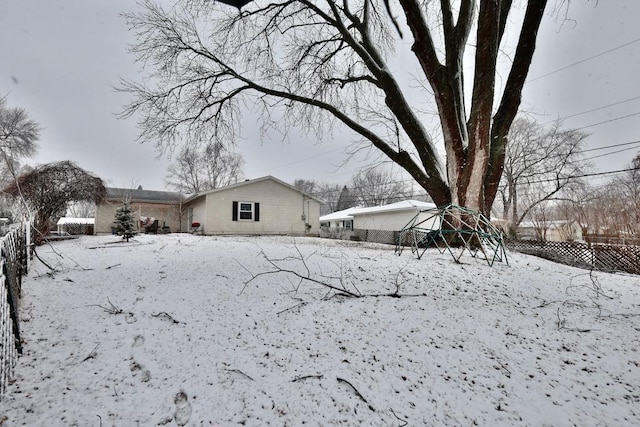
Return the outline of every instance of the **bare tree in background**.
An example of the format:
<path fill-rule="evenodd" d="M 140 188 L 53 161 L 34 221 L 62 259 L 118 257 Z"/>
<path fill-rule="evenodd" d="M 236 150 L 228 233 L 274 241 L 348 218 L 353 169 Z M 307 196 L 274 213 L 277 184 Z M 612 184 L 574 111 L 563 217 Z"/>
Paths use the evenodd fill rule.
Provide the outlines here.
<path fill-rule="evenodd" d="M 40 134 L 40 128 L 38 124 L 30 118 L 24 109 L 8 107 L 5 96 L 0 99 L 0 155 L 1 159 L 0 170 L 0 175 L 3 181 L 3 186 L 7 184 L 17 176 L 20 171 L 20 160 L 34 155 L 37 150 L 37 144 Z"/>
<path fill-rule="evenodd" d="M 334 212 L 338 210 L 338 203 L 341 192 L 341 187 L 339 184 L 323 183 L 319 183 L 317 192 L 316 196 L 321 199 L 324 203 L 321 207 L 321 215 L 325 215 Z"/>
<path fill-rule="evenodd" d="M 68 203 L 66 215 L 70 217 L 77 218 L 91 218 L 95 216 L 96 204 L 92 201 L 76 201 Z"/>
<path fill-rule="evenodd" d="M 337 212 L 346 209 L 357 206 L 357 198 L 348 187 L 348 186 L 344 185 L 340 191 L 339 196 L 336 207 Z"/>
<path fill-rule="evenodd" d="M 620 211 L 621 217 L 621 222 L 625 225 L 621 228 L 627 233 L 640 234 L 640 152 L 634 158 L 629 166 L 628 171 L 618 179 L 614 180 L 614 184 L 619 188 L 620 200 L 625 202 Z"/>
<path fill-rule="evenodd" d="M 544 217 L 546 218 L 550 207 L 539 206 L 548 202 L 570 197 L 567 193 L 571 193 L 583 184 L 580 177 L 590 165 L 582 158 L 582 151 L 587 134 L 574 130 L 563 130 L 559 121 L 548 129 L 532 120 L 520 117 L 514 121 L 509 134 L 509 144 L 506 151 L 504 170 L 499 189 L 503 211 L 503 219 L 508 220 L 514 229 L 528 216 Z"/>
<path fill-rule="evenodd" d="M 293 186 L 297 189 L 309 195 L 316 195 L 316 192 L 319 186 L 318 182 L 314 180 L 296 179 L 294 182 Z"/>
<path fill-rule="evenodd" d="M 51 219 L 63 216 L 70 201 L 90 201 L 97 203 L 104 199 L 106 191 L 103 181 L 99 178 L 79 167 L 75 163 L 68 161 L 62 161 L 38 166 L 29 172 L 20 175 L 2 191 L 14 197 L 23 199 L 28 207 L 36 213 L 34 226 L 37 232 L 36 241 L 40 244 L 49 233 Z"/>
<path fill-rule="evenodd" d="M 221 143 L 212 142 L 205 144 L 190 143 L 182 147 L 174 163 L 168 167 L 167 185 L 177 191 L 188 193 L 196 193 L 222 187 L 236 183 L 243 178 L 243 169 L 244 161 L 241 155 L 231 151 Z"/>
<path fill-rule="evenodd" d="M 620 239 L 637 239 L 640 235 L 640 153 L 633 158 L 626 171 L 590 193 L 591 202 L 583 207 L 584 216 L 592 219 L 590 229 L 591 233 L 604 235 L 606 237 Z"/>
<path fill-rule="evenodd" d="M 337 184 L 333 184 L 314 180 L 296 179 L 294 182 L 294 187 L 306 193 L 321 199 L 324 203 L 321 205 L 320 216 L 325 215 L 337 211 L 338 202 L 341 192 L 341 186 Z"/>
<path fill-rule="evenodd" d="M 167 11 L 149 0 L 143 0 L 143 13 L 127 15 L 128 24 L 138 38 L 131 50 L 151 73 L 148 83 L 124 82 L 121 89 L 134 95 L 135 100 L 124 109 L 123 118 L 139 114 L 142 137 L 164 151 L 182 133 L 190 140 L 232 141 L 241 131 L 243 107 L 250 106 L 262 113 L 263 132 L 274 128 L 286 136 L 292 126 L 320 137 L 324 131 L 338 125 L 352 130 L 354 138 L 375 148 L 406 171 L 440 205 L 453 203 L 488 212 L 497 194 L 507 143 L 506 137 L 521 101 L 521 93 L 534 53 L 538 30 L 548 1 L 532 0 L 514 3 L 510 0 L 441 2 L 403 0 L 393 3 L 375 0 L 340 1 L 282 0 L 251 3 L 240 12 L 214 1 L 187 0 L 176 2 Z M 408 78 L 406 58 L 414 59 L 416 85 L 402 87 Z M 436 110 L 439 118 L 436 131 L 430 134 L 424 112 Z M 499 57 L 507 57 L 510 67 L 501 81 L 496 80 Z M 446 164 L 437 152 L 434 134 L 441 135 L 446 153 Z M 507 26 L 520 34 L 514 46 L 506 44 Z M 392 66 L 397 57 L 406 62 L 402 71 Z M 471 55 L 464 54 L 468 45 L 476 48 Z M 395 15 L 402 16 L 402 29 Z"/>
<path fill-rule="evenodd" d="M 359 206 L 380 206 L 386 204 L 397 202 L 404 199 L 405 192 L 404 183 L 395 176 L 388 170 L 378 166 L 378 167 L 360 171 L 352 177 L 351 184 L 352 193 L 356 196 L 356 199 Z"/>

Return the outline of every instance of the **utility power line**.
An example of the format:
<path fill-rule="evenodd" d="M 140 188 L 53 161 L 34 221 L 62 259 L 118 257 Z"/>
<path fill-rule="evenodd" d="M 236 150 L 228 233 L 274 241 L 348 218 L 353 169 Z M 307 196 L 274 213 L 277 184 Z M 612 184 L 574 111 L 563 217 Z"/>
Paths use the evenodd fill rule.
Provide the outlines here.
<path fill-rule="evenodd" d="M 526 185 L 537 184 L 542 183 L 555 182 L 559 180 L 566 181 L 573 179 L 584 178 L 590 178 L 603 176 L 617 174 L 632 171 L 640 171 L 640 168 L 626 168 L 628 169 L 613 170 L 615 171 L 600 172 L 588 173 L 575 175 L 571 175 L 558 178 L 540 179 L 541 180 L 522 182 L 524 183 L 516 183 L 516 185 Z"/>
<path fill-rule="evenodd" d="M 562 180 L 568 180 L 582 178 L 592 178 L 616 174 L 633 171 L 640 171 L 640 168 L 627 168 L 624 169 L 602 172 L 587 173 L 567 176 L 559 178 Z M 548 178 L 550 179 L 542 179 L 533 181 L 529 181 L 515 184 L 519 186 L 552 182 L 558 181 L 558 178 Z M 328 190 L 330 191 L 311 192 L 310 195 L 320 197 L 329 193 L 338 193 L 343 190 Z M 426 193 L 417 193 L 409 197 L 431 197 Z M 412 181 L 412 178 L 407 180 L 390 181 L 389 183 L 400 183 Z M 372 199 L 365 199 L 361 201 L 375 201 Z"/>
<path fill-rule="evenodd" d="M 601 150 L 610 148 L 614 148 L 623 146 L 632 145 L 636 145 L 640 144 L 640 140 L 635 140 L 637 141 L 634 141 L 623 143 L 608 145 L 603 146 L 594 148 L 581 150 L 583 152 L 582 153 Z"/>
<path fill-rule="evenodd" d="M 629 147 L 631 148 L 626 148 L 619 150 L 594 156 L 586 158 L 580 159 L 583 161 L 593 160 L 594 159 L 604 157 L 611 155 L 616 154 L 627 151 L 635 149 L 635 147 Z"/>
<path fill-rule="evenodd" d="M 562 117 L 558 118 L 558 120 L 563 120 L 575 117 L 593 112 L 608 108 L 614 106 L 629 102 L 635 100 L 640 99 L 640 96 L 636 96 L 625 100 L 612 103 L 577 113 Z M 557 120 L 551 120 L 541 124 L 544 125 L 555 122 Z"/>
<path fill-rule="evenodd" d="M 526 83 L 533 82 L 557 73 L 599 57 L 636 43 L 640 41 L 640 37 L 636 39 L 631 41 L 617 46 L 592 56 L 562 67 L 542 75 L 532 79 L 527 80 Z"/>
<path fill-rule="evenodd" d="M 577 128 L 573 129 L 574 130 L 580 130 L 592 127 L 599 125 L 608 123 L 616 121 L 635 116 L 640 115 L 640 111 L 638 112 L 637 112 L 622 116 L 611 119 L 604 121 Z"/>

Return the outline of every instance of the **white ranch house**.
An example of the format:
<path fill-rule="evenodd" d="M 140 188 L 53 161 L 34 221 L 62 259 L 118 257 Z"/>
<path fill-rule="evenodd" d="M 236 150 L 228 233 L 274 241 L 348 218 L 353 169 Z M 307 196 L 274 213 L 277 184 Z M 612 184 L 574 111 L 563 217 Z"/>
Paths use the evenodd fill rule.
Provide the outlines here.
<path fill-rule="evenodd" d="M 396 231 L 400 230 L 417 214 L 422 210 L 431 209 L 437 207 L 433 203 L 411 200 L 407 200 L 390 204 L 373 207 L 355 207 L 325 215 L 320 218 L 321 226 L 337 228 L 370 229 L 392 231 Z"/>
<path fill-rule="evenodd" d="M 122 206 L 124 200 L 128 200 L 136 220 L 138 232 L 192 232 L 209 235 L 227 234 L 248 235 L 276 234 L 287 235 L 318 235 L 320 226 L 319 220 L 321 200 L 302 192 L 294 187 L 272 176 L 267 176 L 188 196 L 174 192 L 127 189 L 107 188 L 107 199 L 97 207 L 95 221 L 95 234 L 113 233 L 115 210 Z M 153 230 L 151 226 L 154 222 L 158 227 Z"/>
<path fill-rule="evenodd" d="M 422 211 L 435 208 L 436 204 L 414 200 L 406 200 L 400 202 L 374 207 L 356 207 L 336 212 L 320 217 L 321 229 L 321 237 L 342 239 L 346 240 L 356 238 L 363 240 L 390 243 L 394 243 L 394 233 L 400 231 L 417 215 L 423 215 Z M 425 229 L 430 225 L 435 228 L 439 227 L 437 219 L 433 218 L 429 224 L 424 224 Z M 431 215 L 424 214 L 425 219 Z"/>
<path fill-rule="evenodd" d="M 354 217 L 350 214 L 359 208 L 354 207 L 343 210 L 334 212 L 320 217 L 320 222 L 322 227 L 338 228 L 353 229 L 353 223 Z"/>
<path fill-rule="evenodd" d="M 251 235 L 276 234 L 289 235 L 318 235 L 320 226 L 319 219 L 321 201 L 272 176 L 267 176 L 197 194 L 186 199 L 183 204 L 183 210 L 186 226 L 199 233 L 211 235 L 228 234 Z"/>

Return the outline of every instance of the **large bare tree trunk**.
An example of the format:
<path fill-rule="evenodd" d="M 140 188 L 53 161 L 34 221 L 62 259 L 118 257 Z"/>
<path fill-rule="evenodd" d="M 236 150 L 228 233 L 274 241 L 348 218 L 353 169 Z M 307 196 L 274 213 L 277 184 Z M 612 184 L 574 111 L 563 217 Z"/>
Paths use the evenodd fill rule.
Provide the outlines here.
<path fill-rule="evenodd" d="M 473 87 L 469 117 L 466 116 L 462 60 L 473 19 L 474 1 L 463 0 L 458 15 L 458 19 L 454 23 L 452 6 L 448 0 L 441 0 L 446 59 L 444 65 L 440 62 L 421 8 L 421 3 L 415 0 L 400 0 L 415 41 L 412 49 L 419 61 L 433 89 L 440 117 L 447 158 L 447 173 L 450 193 L 441 199 L 432 194 L 436 203 L 449 202 L 489 213 L 496 195 L 503 166 L 507 132 L 519 108 L 522 90 L 535 48 L 535 41 L 547 0 L 532 0 L 528 2 L 516 52 L 498 110 L 492 119 L 498 49 L 505 30 L 507 17 L 511 7 L 511 0 L 488 0 L 480 2 L 477 20 L 478 25 Z"/>

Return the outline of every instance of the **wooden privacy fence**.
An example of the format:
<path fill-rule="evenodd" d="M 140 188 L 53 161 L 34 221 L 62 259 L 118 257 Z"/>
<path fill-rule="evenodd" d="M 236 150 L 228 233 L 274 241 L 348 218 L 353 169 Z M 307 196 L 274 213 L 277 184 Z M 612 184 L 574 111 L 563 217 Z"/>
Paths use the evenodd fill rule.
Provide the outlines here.
<path fill-rule="evenodd" d="M 520 252 L 538 256 L 558 262 L 579 267 L 595 269 L 605 271 L 618 271 L 636 274 L 640 274 L 640 245 L 623 245 L 575 242 L 559 242 L 512 240 L 506 240 L 507 248 Z"/>
<path fill-rule="evenodd" d="M 27 271 L 29 231 L 29 223 L 25 222 L 22 226 L 7 233 L 0 241 L 0 401 L 5 391 L 8 382 L 12 376 L 18 355 L 22 353 L 19 324 L 19 315 L 18 311 L 21 294 L 22 277 Z"/>

